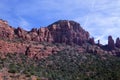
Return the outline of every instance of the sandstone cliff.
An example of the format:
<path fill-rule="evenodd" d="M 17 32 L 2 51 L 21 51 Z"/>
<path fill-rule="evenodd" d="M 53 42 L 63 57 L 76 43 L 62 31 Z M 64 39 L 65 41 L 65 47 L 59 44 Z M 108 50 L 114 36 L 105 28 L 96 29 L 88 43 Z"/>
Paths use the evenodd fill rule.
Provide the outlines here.
<path fill-rule="evenodd" d="M 65 20 L 60 20 L 46 27 L 38 28 L 40 29 L 34 28 L 30 30 L 32 31 L 27 31 L 19 27 L 18 28 L 14 28 L 9 25 L 8 22 L 1 19 L 0 20 L 0 53 L 4 54 L 3 55 L 7 53 L 23 53 L 29 56 L 30 57 L 39 58 L 37 59 L 45 57 L 51 54 L 56 53 L 56 52 L 64 49 L 64 46 L 59 46 L 59 47 L 55 45 L 49 46 L 51 45 L 43 45 L 42 43 L 52 44 L 56 44 L 57 43 L 71 45 L 73 48 L 75 45 L 79 45 L 79 47 L 75 48 L 80 52 L 98 53 L 100 54 L 103 53 L 108 53 L 112 55 L 120 55 L 120 42 L 119 38 L 116 39 L 116 43 L 114 43 L 114 41 L 110 35 L 108 38 L 108 45 L 104 46 L 105 45 L 100 44 L 100 41 L 98 41 L 98 45 L 95 43 L 94 38 L 90 38 L 89 36 L 89 32 L 85 31 L 80 25 L 79 23 L 73 21 Z"/>

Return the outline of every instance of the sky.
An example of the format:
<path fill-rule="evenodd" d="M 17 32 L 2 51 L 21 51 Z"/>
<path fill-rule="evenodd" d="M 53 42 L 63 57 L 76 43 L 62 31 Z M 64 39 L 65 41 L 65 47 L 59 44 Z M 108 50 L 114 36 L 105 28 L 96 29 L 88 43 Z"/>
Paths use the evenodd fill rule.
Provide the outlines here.
<path fill-rule="evenodd" d="M 60 20 L 73 20 L 79 23 L 84 29 L 90 33 L 91 37 L 95 37 L 95 41 L 100 40 L 102 44 L 106 44 L 107 43 L 107 39 L 109 35 L 112 35 L 114 39 L 118 37 L 120 37 L 120 0 L 0 0 L 0 19 L 3 19 L 8 21 L 11 26 L 15 27 L 15 28 L 19 26 L 26 30 L 31 30 L 31 28 L 36 28 L 45 27 L 54 22 Z"/>

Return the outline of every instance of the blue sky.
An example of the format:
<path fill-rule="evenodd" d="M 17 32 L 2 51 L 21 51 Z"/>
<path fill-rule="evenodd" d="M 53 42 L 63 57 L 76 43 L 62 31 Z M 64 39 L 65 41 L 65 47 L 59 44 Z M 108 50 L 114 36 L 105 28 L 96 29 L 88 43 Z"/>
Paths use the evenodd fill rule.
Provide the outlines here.
<path fill-rule="evenodd" d="M 48 25 L 58 20 L 73 20 L 79 22 L 84 29 L 90 32 L 91 36 L 93 36 L 97 42 L 98 39 L 100 39 L 102 43 L 106 44 L 108 35 L 112 35 L 114 38 L 115 39 L 116 37 L 120 37 L 120 0 L 0 0 L 0 18 L 8 21 L 10 25 L 14 26 L 12 27 L 17 27 L 19 26 L 23 28 L 24 29 L 29 30 L 34 27 L 38 28 L 42 26 L 43 27 Z"/>

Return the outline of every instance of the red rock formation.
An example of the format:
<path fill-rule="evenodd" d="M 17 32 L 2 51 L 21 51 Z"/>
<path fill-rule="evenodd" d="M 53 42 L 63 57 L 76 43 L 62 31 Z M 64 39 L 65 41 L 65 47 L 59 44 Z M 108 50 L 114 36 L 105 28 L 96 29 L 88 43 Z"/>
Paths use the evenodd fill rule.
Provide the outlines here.
<path fill-rule="evenodd" d="M 1 35 L 0 33 L 0 37 L 9 38 L 15 38 L 13 39 L 18 38 L 16 39 L 20 38 L 24 40 L 31 41 L 46 42 L 61 43 L 71 44 L 75 43 L 76 44 L 81 45 L 86 41 L 88 41 L 89 37 L 89 33 L 83 29 L 81 28 L 80 24 L 73 21 L 61 20 L 56 22 L 52 24 L 47 27 L 38 29 L 34 28 L 30 31 L 29 32 L 24 30 L 23 29 L 19 27 L 16 29 L 10 27 L 7 23 L 8 22 L 5 22 L 1 20 L 0 25 L 1 26 L 0 29 L 1 27 L 0 31 Z"/>
<path fill-rule="evenodd" d="M 13 39 L 14 35 L 14 29 L 10 26 L 8 25 L 7 21 L 1 20 L 0 21 L 0 38 L 6 38 Z"/>
<path fill-rule="evenodd" d="M 120 48 L 120 39 L 118 37 L 116 40 L 116 45 L 115 43 L 116 47 Z"/>
<path fill-rule="evenodd" d="M 108 39 L 108 49 L 111 50 L 115 49 L 114 39 L 113 41 L 112 36 L 109 36 Z"/>
<path fill-rule="evenodd" d="M 110 35 L 108 38 L 108 45 L 109 46 L 104 48 L 106 49 L 99 48 L 102 47 L 99 42 L 98 40 L 98 45 L 101 47 L 97 47 L 97 45 L 95 45 L 94 38 L 89 38 L 89 33 L 82 28 L 79 23 L 73 22 L 75 21 L 61 20 L 56 22 L 52 24 L 47 27 L 40 28 L 38 29 L 34 28 L 30 31 L 26 31 L 19 27 L 16 29 L 9 26 L 7 22 L 3 20 L 0 20 L 0 52 L 4 54 L 5 53 L 23 53 L 29 56 L 29 57 L 36 58 L 38 59 L 43 58 L 51 54 L 55 53 L 60 50 L 63 50 L 64 48 L 64 46 L 59 47 L 59 48 L 54 45 L 55 46 L 51 46 L 51 47 L 40 44 L 40 42 L 58 43 L 62 43 L 69 44 L 74 46 L 74 44 L 80 45 L 82 47 L 77 49 L 80 52 L 87 52 L 85 51 L 92 53 L 107 53 L 120 55 L 120 49 L 112 51 L 116 48 L 115 47 L 114 41 Z M 120 40 L 118 37 L 116 40 L 116 47 L 120 48 Z M 107 47 L 110 50 L 109 52 L 105 51 L 106 50 Z M 93 45 L 85 44 L 83 43 L 87 43 L 88 42 Z"/>
<path fill-rule="evenodd" d="M 17 43 L 14 43 L 1 40 L 0 41 L 0 52 L 3 53 L 25 53 L 27 44 L 19 43 L 21 42 Z"/>
<path fill-rule="evenodd" d="M 14 30 L 15 34 L 13 34 L 19 36 L 16 38 L 20 38 L 25 39 L 27 37 L 25 37 L 27 33 L 28 32 L 22 29 L 23 28 L 18 27 L 18 28 Z"/>
<path fill-rule="evenodd" d="M 52 24 L 47 27 L 42 28 L 38 29 L 34 28 L 30 31 L 26 31 L 19 27 L 17 29 L 10 27 L 6 21 L 2 20 L 0 20 L 0 52 L 3 53 L 23 53 L 29 56 L 30 57 L 40 58 L 50 55 L 48 54 L 56 53 L 57 51 L 62 49 L 62 48 L 60 49 L 54 46 L 55 47 L 51 47 L 47 46 L 45 49 L 44 46 L 39 44 L 40 45 L 36 45 L 32 42 L 44 42 L 57 43 L 76 44 L 81 45 L 87 41 L 88 41 L 89 37 L 89 33 L 83 29 L 81 28 L 80 24 L 73 21 L 69 21 L 65 20 L 58 21 Z M 22 43 L 21 41 L 22 39 Z M 29 46 L 30 45 L 32 46 Z"/>
<path fill-rule="evenodd" d="M 80 45 L 84 43 L 84 41 L 88 41 L 89 35 L 89 33 L 83 29 L 81 28 L 80 24 L 73 21 L 61 20 L 59 21 L 54 23 L 49 26 L 48 27 L 49 30 L 53 39 L 53 42 L 63 43 L 72 44 L 72 43 L 79 44 Z"/>
<path fill-rule="evenodd" d="M 95 43 L 94 38 L 90 38 L 89 41 L 90 44 L 95 45 Z"/>

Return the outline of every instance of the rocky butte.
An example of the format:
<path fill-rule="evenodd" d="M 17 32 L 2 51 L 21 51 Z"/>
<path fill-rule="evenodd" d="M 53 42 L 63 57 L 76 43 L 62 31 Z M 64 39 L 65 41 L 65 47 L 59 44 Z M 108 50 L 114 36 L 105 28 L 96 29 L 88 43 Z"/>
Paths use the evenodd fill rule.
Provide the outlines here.
<path fill-rule="evenodd" d="M 85 31 L 80 25 L 80 24 L 74 21 L 64 20 L 60 20 L 46 27 L 38 28 L 40 29 L 34 28 L 30 30 L 32 31 L 27 31 L 19 27 L 18 28 L 14 28 L 8 24 L 8 22 L 4 20 L 0 19 L 0 50 L 1 56 L 4 56 L 5 54 L 12 53 L 22 53 L 28 55 L 29 57 L 38 58 L 36 59 L 47 57 L 47 56 L 52 54 L 65 48 L 62 45 L 59 49 L 56 45 L 51 46 L 45 45 L 42 44 L 46 42 L 50 44 L 55 44 L 57 43 L 69 45 L 73 46 L 78 45 L 77 50 L 81 52 L 97 53 L 102 54 L 108 54 L 115 55 L 119 56 L 120 52 L 120 42 L 119 38 L 117 38 L 115 43 L 113 39 L 112 40 L 112 36 L 109 36 L 108 39 L 108 45 L 101 45 L 99 40 L 98 43 L 96 43 L 94 42 L 94 38 L 90 38 L 89 33 L 90 32 Z"/>

